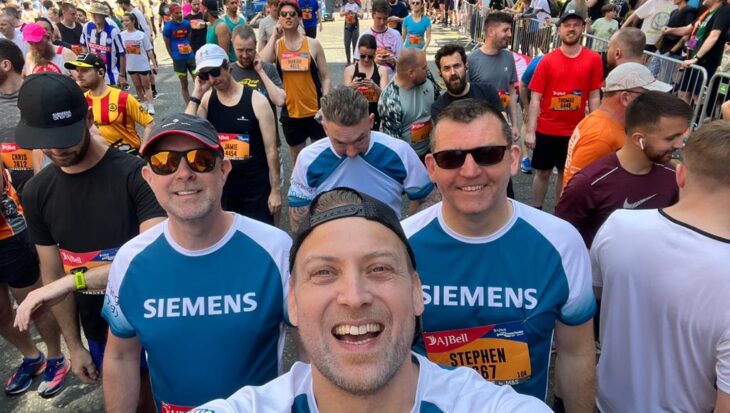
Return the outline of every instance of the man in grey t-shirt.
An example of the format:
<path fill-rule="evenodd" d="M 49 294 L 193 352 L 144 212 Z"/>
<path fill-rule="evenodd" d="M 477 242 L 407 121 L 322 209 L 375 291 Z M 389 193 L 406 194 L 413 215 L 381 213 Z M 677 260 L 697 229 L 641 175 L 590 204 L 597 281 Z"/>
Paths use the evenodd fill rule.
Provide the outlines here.
<path fill-rule="evenodd" d="M 239 25 L 234 30 L 232 34 L 232 40 L 233 46 L 237 59 L 236 63 L 231 66 L 231 74 L 234 80 L 245 86 L 252 88 L 258 91 L 268 98 L 271 103 L 275 113 L 276 113 L 274 106 L 282 107 L 285 103 L 285 93 L 283 89 L 283 84 L 275 66 L 272 64 L 263 62 L 256 50 L 257 44 L 256 37 L 253 29 L 248 25 Z"/>
<path fill-rule="evenodd" d="M 260 44 L 258 49 L 259 53 L 268 42 L 273 32 L 278 21 L 277 8 L 279 0 L 267 0 L 265 5 L 266 15 L 264 18 L 259 21 L 259 31 L 258 35 Z"/>
<path fill-rule="evenodd" d="M 515 85 L 518 79 L 513 54 L 507 49 L 512 35 L 511 27 L 513 21 L 511 15 L 501 12 L 488 14 L 485 23 L 485 42 L 479 49 L 475 49 L 467 58 L 469 78 L 470 83 L 486 83 L 494 87 L 498 92 L 503 105 L 509 116 L 512 127 L 513 138 L 516 142 L 519 138 L 519 129 L 517 121 L 517 92 Z"/>

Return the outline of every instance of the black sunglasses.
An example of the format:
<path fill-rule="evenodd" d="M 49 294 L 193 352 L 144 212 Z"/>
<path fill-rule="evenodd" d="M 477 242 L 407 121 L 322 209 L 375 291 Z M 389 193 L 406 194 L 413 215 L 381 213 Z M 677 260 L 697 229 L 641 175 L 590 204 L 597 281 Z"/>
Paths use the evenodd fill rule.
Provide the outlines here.
<path fill-rule="evenodd" d="M 284 18 L 289 17 L 293 18 L 293 17 L 297 16 L 297 12 L 295 11 L 288 11 L 290 12 L 285 11 L 281 11 L 279 14 L 279 16 Z"/>
<path fill-rule="evenodd" d="M 207 81 L 208 80 L 210 76 L 216 77 L 220 76 L 222 71 L 226 66 L 225 63 L 224 65 L 214 68 L 206 72 L 202 72 L 202 71 L 198 73 L 198 78 L 199 76 L 201 80 Z"/>
<path fill-rule="evenodd" d="M 467 154 L 471 154 L 475 162 L 481 166 L 487 166 L 496 164 L 502 161 L 508 146 L 506 145 L 493 145 L 474 148 L 466 150 L 445 150 L 433 154 L 436 164 L 443 169 L 455 169 L 460 167 L 464 164 Z"/>
<path fill-rule="evenodd" d="M 360 59 L 363 60 L 365 60 L 374 59 L 375 55 L 365 54 L 360 53 Z"/>
<path fill-rule="evenodd" d="M 178 170 L 181 160 L 184 158 L 192 171 L 199 173 L 206 173 L 212 171 L 216 164 L 216 158 L 221 156 L 220 152 L 209 148 L 198 148 L 185 151 L 180 151 L 164 150 L 153 153 L 147 156 L 147 160 L 152 171 L 158 175 L 169 175 L 174 173 Z"/>

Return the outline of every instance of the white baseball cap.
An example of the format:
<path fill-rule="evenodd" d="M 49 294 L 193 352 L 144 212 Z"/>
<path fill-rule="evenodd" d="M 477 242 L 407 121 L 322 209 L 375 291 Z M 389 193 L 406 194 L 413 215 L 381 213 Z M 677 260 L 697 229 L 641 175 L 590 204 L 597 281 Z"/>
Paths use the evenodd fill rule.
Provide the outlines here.
<path fill-rule="evenodd" d="M 206 44 L 197 51 L 195 56 L 196 70 L 198 71 L 205 68 L 214 68 L 222 66 L 224 62 L 228 61 L 228 55 L 219 45 L 213 44 Z"/>
<path fill-rule="evenodd" d="M 604 92 L 622 91 L 637 88 L 642 88 L 651 91 L 670 92 L 673 87 L 666 83 L 656 80 L 649 69 L 645 66 L 638 63 L 628 62 L 615 67 L 608 75 L 605 82 Z"/>

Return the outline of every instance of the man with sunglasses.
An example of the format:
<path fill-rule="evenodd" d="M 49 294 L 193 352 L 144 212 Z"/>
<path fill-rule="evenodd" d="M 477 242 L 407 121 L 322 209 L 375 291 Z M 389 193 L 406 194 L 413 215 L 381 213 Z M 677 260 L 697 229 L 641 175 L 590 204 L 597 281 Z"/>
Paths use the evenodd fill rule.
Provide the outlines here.
<path fill-rule="evenodd" d="M 422 341 L 413 348 L 438 363 L 454 366 L 468 366 L 478 371 L 485 379 L 501 384 L 511 384 L 517 391 L 544 400 L 547 393 L 551 346 L 554 336 L 559 359 L 556 381 L 562 388 L 572 390 L 564 395 L 568 411 L 593 412 L 595 389 L 595 354 L 592 326 L 595 302 L 591 288 L 591 272 L 587 251 L 575 229 L 561 220 L 506 197 L 506 189 L 510 176 L 517 175 L 520 159 L 520 148 L 512 143 L 512 132 L 501 112 L 485 102 L 465 98 L 449 105 L 438 118 L 431 143 L 433 152 L 425 158 L 430 177 L 442 193 L 443 201 L 404 221 L 403 226 L 416 255 L 425 303 Z"/>
<path fill-rule="evenodd" d="M 225 51 L 217 45 L 207 44 L 196 53 L 196 66 L 198 71 L 193 92 L 186 109 L 186 113 L 207 119 L 218 131 L 226 159 L 232 163 L 232 169 L 225 186 L 222 199 L 224 208 L 263 222 L 273 225 L 280 212 L 281 205 L 279 153 L 277 146 L 276 127 L 274 113 L 267 98 L 253 89 L 242 85 L 234 80 L 230 72 L 230 64 Z"/>
<path fill-rule="evenodd" d="M 139 361 L 142 342 L 149 364 L 157 410 L 163 412 L 184 412 L 208 400 L 228 396 L 242 386 L 262 384 L 279 376 L 284 340 L 284 310 L 289 272 L 287 262 L 291 241 L 287 234 L 276 228 L 222 209 L 221 198 L 226 180 L 232 169 L 231 161 L 224 158 L 224 144 L 208 120 L 185 114 L 174 114 L 161 121 L 140 153 L 148 163 L 141 172 L 169 217 L 167 221 L 125 244 L 112 264 L 103 312 L 110 326 L 109 342 L 105 366 L 104 391 L 106 411 L 133 412 L 136 387 L 128 385 L 138 381 L 138 371 L 134 367 Z"/>
<path fill-rule="evenodd" d="M 298 154 L 305 146 L 308 138 L 314 142 L 325 136 L 324 130 L 315 117 L 319 109 L 319 99 L 330 91 L 330 77 L 323 47 L 318 40 L 300 33 L 298 29 L 302 16 L 302 10 L 296 2 L 280 2 L 278 8 L 279 22 L 267 44 L 261 52 L 261 56 L 264 62 L 275 63 L 281 76 L 286 94 L 286 104 L 282 107 L 281 124 L 285 138 L 290 147 L 292 164 L 296 162 Z"/>
<path fill-rule="evenodd" d="M 354 89 L 346 86 L 339 86 L 322 99 L 323 126 L 328 137 L 304 149 L 292 172 L 291 184 L 288 196 L 290 223 L 293 233 L 297 229 L 302 218 L 306 216 L 313 198 L 323 191 L 339 187 L 350 187 L 364 192 L 389 205 L 397 215 L 401 216 L 403 193 L 410 199 L 409 213 L 415 213 L 418 208 L 423 208 L 438 201 L 438 192 L 428 178 L 425 169 L 408 143 L 376 131 L 371 131 L 375 115 L 369 114 L 367 99 Z"/>
<path fill-rule="evenodd" d="M 27 329 L 33 311 L 51 305 L 69 350 L 72 370 L 79 380 L 86 384 L 98 383 L 107 339 L 107 322 L 100 316 L 111 262 L 122 244 L 161 221 L 165 215 L 141 175 L 143 160 L 110 147 L 95 131 L 93 115 L 81 90 L 69 76 L 45 73 L 31 75 L 25 79 L 18 96 L 21 119 L 15 131 L 16 141 L 23 149 L 40 149 L 52 163 L 28 181 L 22 194 L 30 238 L 37 250 L 44 286 L 28 295 L 18 308 L 15 324 L 21 330 Z M 136 368 L 141 379 L 127 386 L 135 386 L 135 392 L 143 391 L 129 402 L 144 408 L 151 400 L 146 365 L 138 361 Z M 79 320 L 88 343 L 87 351 L 80 335 Z"/>

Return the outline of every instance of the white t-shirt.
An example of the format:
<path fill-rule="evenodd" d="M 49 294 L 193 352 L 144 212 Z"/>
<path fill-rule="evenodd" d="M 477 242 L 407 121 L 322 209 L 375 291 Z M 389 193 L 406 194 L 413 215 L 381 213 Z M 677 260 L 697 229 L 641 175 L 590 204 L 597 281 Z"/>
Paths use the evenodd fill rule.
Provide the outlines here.
<path fill-rule="evenodd" d="M 485 380 L 473 370 L 468 368 L 445 369 L 414 353 L 413 358 L 419 365 L 419 374 L 415 402 L 410 413 L 429 412 L 446 412 L 495 413 L 499 412 L 524 413 L 547 413 L 552 411 L 545 405 L 533 397 L 518 394 L 510 386 L 497 386 Z M 189 413 L 232 413 L 255 412 L 319 412 L 312 388 L 312 374 L 311 365 L 297 362 L 288 373 L 262 386 L 254 387 L 248 386 L 241 389 L 226 400 L 215 400 L 195 409 Z"/>
<path fill-rule="evenodd" d="M 711 412 L 714 406 L 717 389 L 730 394 L 730 268 L 727 261 L 730 256 L 730 240 L 715 237 L 675 220 L 659 210 L 619 210 L 612 214 L 599 231 L 592 246 L 591 257 L 593 266 L 594 286 L 603 287 L 600 323 L 602 350 L 598 366 L 598 406 L 603 413 L 623 412 Z"/>
<path fill-rule="evenodd" d="M 147 51 L 152 50 L 153 47 L 148 36 L 142 31 L 137 30 L 133 32 L 129 32 L 125 30 L 120 35 L 123 46 L 126 52 L 126 68 L 128 72 L 144 71 L 148 71 L 151 69 L 148 56 L 147 55 Z"/>
<path fill-rule="evenodd" d="M 661 34 L 661 30 L 668 24 L 670 13 L 678 7 L 670 0 L 649 0 L 635 11 L 636 16 L 643 19 L 641 29 L 646 36 L 646 45 L 655 45 Z"/>

